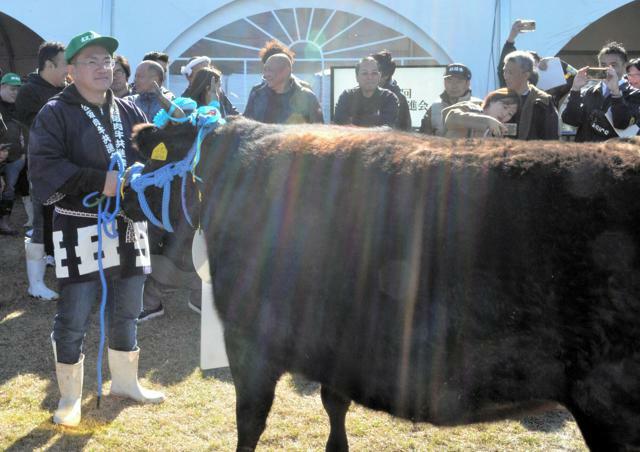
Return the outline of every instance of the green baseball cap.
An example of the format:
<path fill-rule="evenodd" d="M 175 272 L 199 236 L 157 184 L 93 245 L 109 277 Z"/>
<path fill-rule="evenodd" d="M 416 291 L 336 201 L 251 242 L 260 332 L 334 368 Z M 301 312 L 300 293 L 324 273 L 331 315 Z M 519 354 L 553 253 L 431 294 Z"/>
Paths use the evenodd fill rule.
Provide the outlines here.
<path fill-rule="evenodd" d="M 21 86 L 22 84 L 21 78 L 18 74 L 9 72 L 4 75 L 1 79 L 0 84 L 4 84 L 17 86 Z"/>
<path fill-rule="evenodd" d="M 87 31 L 72 38 L 65 50 L 65 59 L 67 63 L 70 63 L 71 59 L 81 50 L 86 47 L 91 45 L 95 45 L 103 47 L 112 55 L 118 47 L 119 43 L 115 38 L 107 36 L 102 36 L 93 31 Z"/>

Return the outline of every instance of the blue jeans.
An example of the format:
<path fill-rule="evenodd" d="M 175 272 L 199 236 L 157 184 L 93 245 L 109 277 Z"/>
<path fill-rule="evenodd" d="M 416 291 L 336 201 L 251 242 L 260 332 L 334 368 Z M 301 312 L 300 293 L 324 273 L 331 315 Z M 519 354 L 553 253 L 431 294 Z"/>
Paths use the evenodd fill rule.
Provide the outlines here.
<path fill-rule="evenodd" d="M 74 364 L 78 362 L 82 350 L 83 342 L 89 323 L 90 314 L 95 303 L 99 301 L 101 294 L 101 285 L 100 280 L 65 285 L 62 289 L 61 298 L 57 303 L 57 312 L 54 320 L 53 337 L 56 342 L 57 361 L 66 364 Z M 141 275 L 122 279 L 107 280 L 108 293 L 105 314 L 105 333 L 108 338 L 109 348 L 120 351 L 134 351 L 137 346 L 137 319 L 142 309 L 142 296 L 146 275 Z"/>
<path fill-rule="evenodd" d="M 4 173 L 6 185 L 2 194 L 2 200 L 13 201 L 15 198 L 15 186 L 21 172 L 24 167 L 25 163 L 24 157 L 21 158 L 6 164 L 2 171 Z"/>

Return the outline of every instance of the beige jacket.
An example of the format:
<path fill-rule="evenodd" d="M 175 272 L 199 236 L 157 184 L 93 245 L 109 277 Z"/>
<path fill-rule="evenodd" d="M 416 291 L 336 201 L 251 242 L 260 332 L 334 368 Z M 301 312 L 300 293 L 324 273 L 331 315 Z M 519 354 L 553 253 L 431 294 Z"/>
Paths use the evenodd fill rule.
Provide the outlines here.
<path fill-rule="evenodd" d="M 493 119 L 483 113 L 482 107 L 475 102 L 471 101 L 463 101 L 448 107 L 442 110 L 443 126 L 444 136 L 450 138 L 459 138 L 482 137 L 489 126 L 489 122 Z"/>

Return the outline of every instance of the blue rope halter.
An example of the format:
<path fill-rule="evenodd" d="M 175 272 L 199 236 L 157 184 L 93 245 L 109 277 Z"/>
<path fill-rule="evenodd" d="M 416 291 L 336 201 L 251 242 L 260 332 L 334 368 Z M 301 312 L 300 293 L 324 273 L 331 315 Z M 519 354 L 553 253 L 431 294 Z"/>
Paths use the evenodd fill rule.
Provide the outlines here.
<path fill-rule="evenodd" d="M 107 286 L 102 259 L 103 233 L 110 238 L 118 238 L 117 221 L 116 217 L 120 210 L 120 203 L 121 199 L 120 190 L 124 173 L 124 162 L 120 154 L 114 153 L 111 159 L 108 171 L 112 171 L 117 164 L 118 170 L 118 174 L 114 209 L 110 212 L 112 198 L 102 195 L 98 192 L 93 192 L 83 198 L 83 205 L 86 207 L 93 207 L 97 205 L 98 209 L 97 219 L 98 245 L 98 264 L 100 280 L 102 285 L 102 293 L 100 307 L 100 340 L 98 352 L 97 367 L 97 381 L 98 385 L 97 392 L 97 406 L 99 409 L 102 392 L 102 367 L 103 353 L 105 338 L 105 325 L 104 316 L 107 299 Z"/>

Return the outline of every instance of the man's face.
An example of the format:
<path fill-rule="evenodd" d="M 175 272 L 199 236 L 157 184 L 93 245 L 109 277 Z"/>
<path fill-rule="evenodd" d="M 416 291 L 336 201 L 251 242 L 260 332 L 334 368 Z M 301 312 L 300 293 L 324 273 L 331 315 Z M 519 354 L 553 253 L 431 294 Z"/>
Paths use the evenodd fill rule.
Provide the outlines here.
<path fill-rule="evenodd" d="M 4 102 L 11 103 L 15 103 L 16 98 L 19 90 L 19 86 L 6 84 L 2 84 L 0 87 L 0 97 Z"/>
<path fill-rule="evenodd" d="M 378 66 L 375 60 L 366 60 L 361 62 L 356 77 L 358 84 L 361 90 L 366 93 L 370 93 L 374 91 L 380 82 L 381 75 L 378 69 Z"/>
<path fill-rule="evenodd" d="M 290 78 L 290 72 L 286 62 L 278 58 L 269 58 L 263 68 L 263 77 L 269 87 L 273 89 L 281 88 Z"/>
<path fill-rule="evenodd" d="M 618 79 L 622 78 L 625 72 L 624 67 L 625 63 L 622 57 L 616 54 L 604 54 L 599 57 L 599 65 L 602 67 L 612 67 L 616 72 L 618 76 Z"/>
<path fill-rule="evenodd" d="M 105 92 L 111 87 L 113 80 L 113 72 L 114 62 L 111 55 L 103 47 L 97 46 L 88 46 L 80 51 L 75 57 L 73 63 L 69 66 L 71 74 L 75 84 L 80 88 L 90 91 L 97 92 Z"/>
<path fill-rule="evenodd" d="M 116 63 L 113 70 L 113 78 L 112 89 L 117 92 L 124 90 L 126 85 L 128 81 L 126 76 L 126 72 L 120 63 Z"/>
<path fill-rule="evenodd" d="M 136 71 L 135 76 L 135 81 L 136 91 L 140 93 L 153 92 L 154 88 L 153 81 L 158 82 L 157 78 L 152 71 L 148 69 L 145 65 L 139 65 Z"/>
<path fill-rule="evenodd" d="M 507 88 L 515 90 L 517 92 L 521 92 L 523 88 L 527 86 L 529 76 L 529 72 L 523 71 L 517 62 L 513 61 L 510 61 L 504 65 L 503 70 L 505 81 Z"/>
<path fill-rule="evenodd" d="M 456 75 L 451 75 L 444 78 L 444 82 L 445 90 L 449 97 L 453 98 L 457 98 L 461 97 L 468 91 L 470 84 L 470 80 L 468 80 L 464 77 Z"/>
<path fill-rule="evenodd" d="M 66 83 L 66 79 L 68 71 L 68 67 L 64 57 L 64 52 L 60 51 L 52 60 L 48 61 L 49 66 L 47 69 L 50 75 L 50 79 L 53 85 L 57 87 L 64 87 Z"/>
<path fill-rule="evenodd" d="M 638 69 L 634 66 L 630 66 L 627 72 L 627 78 L 629 82 L 634 88 L 639 89 L 640 89 L 640 70 Z"/>

